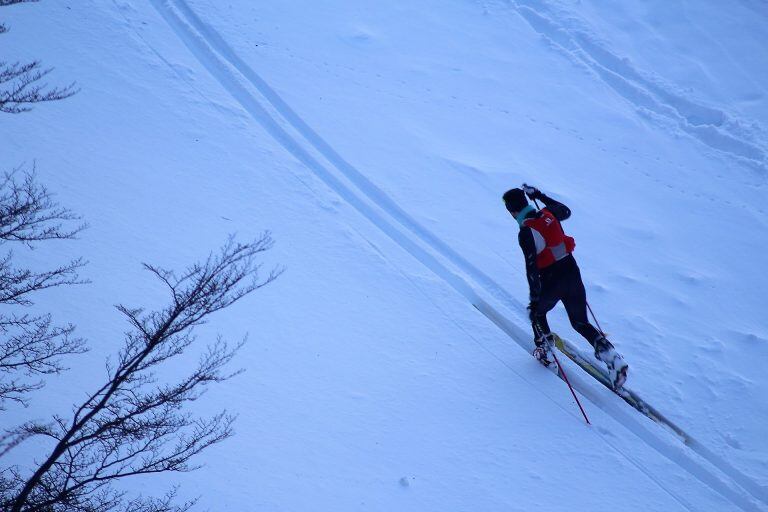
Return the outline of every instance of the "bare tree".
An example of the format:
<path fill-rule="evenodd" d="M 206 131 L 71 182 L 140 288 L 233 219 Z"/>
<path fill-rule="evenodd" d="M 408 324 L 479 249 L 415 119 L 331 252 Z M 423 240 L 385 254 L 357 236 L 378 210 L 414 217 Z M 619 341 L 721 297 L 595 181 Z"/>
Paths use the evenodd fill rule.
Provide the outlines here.
<path fill-rule="evenodd" d="M 30 104 L 53 101 L 64 99 L 73 95 L 78 91 L 74 82 L 64 87 L 52 87 L 41 81 L 54 69 L 50 68 L 43 68 L 40 61 L 35 61 L 23 63 L 19 62 L 0 61 L 0 112 L 11 113 L 19 113 L 31 110 Z M 38 0 L 0 0 L 0 7 L 29 2 L 34 2 Z M 5 33 L 10 29 L 4 24 L 0 22 L 0 34 Z"/>
<path fill-rule="evenodd" d="M 72 337 L 74 326 L 54 326 L 49 314 L 37 315 L 0 313 L 0 411 L 9 400 L 26 405 L 26 394 L 42 386 L 41 375 L 61 372 L 64 368 L 61 356 L 83 352 L 85 348 L 82 340 Z M 75 237 L 85 226 L 77 215 L 57 204 L 48 190 L 36 181 L 34 171 L 28 172 L 18 168 L 0 177 L 0 245 L 17 242 L 28 250 L 43 241 L 55 239 L 69 239 Z M 52 269 L 41 271 L 15 267 L 13 263 L 13 251 L 8 251 L 0 260 L 0 305 L 19 308 L 33 305 L 30 295 L 44 289 L 83 282 L 77 272 L 84 264 L 83 259 L 76 259 Z"/>
<path fill-rule="evenodd" d="M 198 398 L 207 385 L 225 380 L 237 373 L 225 373 L 224 368 L 240 346 L 230 347 L 219 338 L 201 356 L 195 369 L 184 378 L 172 383 L 157 384 L 156 373 L 158 367 L 185 352 L 195 340 L 194 327 L 205 323 L 209 315 L 227 307 L 276 278 L 280 271 L 273 270 L 263 281 L 259 277 L 255 257 L 272 246 L 271 237 L 267 233 L 251 243 L 239 244 L 231 238 L 218 254 L 210 255 L 205 262 L 193 265 L 180 275 L 145 263 L 145 268 L 160 280 L 171 296 L 168 304 L 161 309 L 147 313 L 140 309 L 117 306 L 131 326 L 114 365 L 107 364 L 107 381 L 73 410 L 70 419 L 55 416 L 49 424 L 29 423 L 18 431 L 18 436 L 44 436 L 54 443 L 52 451 L 27 477 L 14 468 L 0 480 L 0 508 L 14 512 L 54 512 L 74 510 L 88 512 L 119 510 L 155 512 L 185 510 L 192 504 L 173 505 L 173 492 L 160 499 L 138 497 L 130 500 L 112 485 L 125 477 L 165 472 L 181 472 L 196 469 L 189 460 L 208 447 L 232 435 L 233 416 L 224 411 L 208 419 L 195 418 L 183 407 Z"/>

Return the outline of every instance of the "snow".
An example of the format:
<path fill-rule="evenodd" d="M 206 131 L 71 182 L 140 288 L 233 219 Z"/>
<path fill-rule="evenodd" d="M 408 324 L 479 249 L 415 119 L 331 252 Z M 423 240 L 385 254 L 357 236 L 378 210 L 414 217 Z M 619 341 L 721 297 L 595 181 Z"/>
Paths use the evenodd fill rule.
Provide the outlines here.
<path fill-rule="evenodd" d="M 139 264 L 144 261 L 177 268 L 203 257 L 233 232 L 246 239 L 270 228 L 278 242 L 265 261 L 288 269 L 277 281 L 221 314 L 200 330 L 201 343 L 219 333 L 232 340 L 251 334 L 236 363 L 247 372 L 215 388 L 196 407 L 203 414 L 225 407 L 239 415 L 234 438 L 202 455 L 206 467 L 197 472 L 134 481 L 131 488 L 157 493 L 178 482 L 184 496 L 201 495 L 201 510 L 615 510 L 617 506 L 655 510 L 768 510 L 767 383 L 760 364 L 768 355 L 768 329 L 760 292 L 766 288 L 765 136 L 766 6 L 756 1 L 729 3 L 562 1 L 274 2 L 175 0 L 88 2 L 24 4 L 1 9 L 12 30 L 1 38 L 14 59 L 42 58 L 62 83 L 76 78 L 82 92 L 67 101 L 38 106 L 31 114 L 2 117 L 0 147 L 6 168 L 35 160 L 40 180 L 91 224 L 80 240 L 42 246 L 23 255 L 32 266 L 84 255 L 91 284 L 41 294 L 37 307 L 77 326 L 93 350 L 70 361 L 72 370 L 51 381 L 28 408 L 7 411 L 3 426 L 63 412 L 101 379 L 104 358 L 116 352 L 125 328 L 112 304 L 157 306 L 164 297 Z M 526 180 L 566 203 L 574 212 L 565 229 L 573 235 L 590 302 L 631 369 L 628 385 L 697 440 L 688 447 L 570 365 L 566 366 L 594 426 L 587 427 L 563 383 L 529 357 L 525 309 L 527 290 L 514 223 L 499 200 L 504 190 Z M 46 450 L 43 441 L 24 444 L 7 458 L 23 465 Z M 554 329 L 575 343 L 581 343 L 559 308 L 549 316 Z"/>

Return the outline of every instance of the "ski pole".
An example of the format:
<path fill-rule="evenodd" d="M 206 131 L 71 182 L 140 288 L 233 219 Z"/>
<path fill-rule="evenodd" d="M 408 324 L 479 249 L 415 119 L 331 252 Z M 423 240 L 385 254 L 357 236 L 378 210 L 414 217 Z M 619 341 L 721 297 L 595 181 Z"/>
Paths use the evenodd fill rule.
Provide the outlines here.
<path fill-rule="evenodd" d="M 562 375 L 563 379 L 566 383 L 580 410 L 588 426 L 591 425 L 587 415 L 567 376 L 563 367 L 560 363 L 555 352 L 555 347 L 552 347 L 552 351 L 551 351 L 558 369 L 559 374 Z M 543 331 L 537 320 L 532 320 L 534 330 L 541 338 L 543 335 Z"/>
<path fill-rule="evenodd" d="M 552 353 L 559 370 L 564 380 L 568 386 L 570 391 L 576 402 L 588 426 L 592 424 L 591 423 L 588 418 L 584 409 L 573 388 L 568 379 L 563 367 L 560 364 L 557 356 L 553 349 Z"/>
<path fill-rule="evenodd" d="M 605 334 L 600 325 L 594 313 L 593 312 L 591 307 L 587 301 L 585 301 L 592 317 L 596 324 L 598 329 L 603 337 L 605 337 Z"/>

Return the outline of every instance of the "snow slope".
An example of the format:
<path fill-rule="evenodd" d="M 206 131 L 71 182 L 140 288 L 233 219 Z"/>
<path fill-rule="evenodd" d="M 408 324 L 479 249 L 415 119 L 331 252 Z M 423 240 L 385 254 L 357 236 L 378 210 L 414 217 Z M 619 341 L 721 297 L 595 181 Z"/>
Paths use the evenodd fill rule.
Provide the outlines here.
<path fill-rule="evenodd" d="M 199 334 L 252 335 L 238 362 L 249 371 L 211 392 L 200 408 L 204 413 L 224 406 L 239 413 L 236 438 L 204 455 L 205 470 L 135 483 L 143 491 L 179 482 L 185 495 L 202 494 L 201 508 L 249 510 L 614 510 L 617 495 L 625 506 L 662 510 L 767 510 L 766 381 L 758 363 L 768 357 L 768 331 L 759 294 L 768 279 L 761 270 L 768 235 L 765 210 L 765 61 L 755 55 L 765 37 L 765 6 L 755 1 L 728 6 L 625 2 L 619 10 L 603 1 L 304 2 L 112 1 L 21 5 L 2 9 L 13 29 L 2 41 L 19 58 L 43 57 L 61 79 L 77 78 L 83 92 L 68 101 L 42 106 L 29 115 L 2 118 L 0 137 L 6 167 L 36 159 L 40 178 L 92 224 L 81 240 L 27 254 L 31 265 L 83 254 L 89 259 L 89 286 L 48 292 L 38 304 L 75 323 L 94 349 L 43 391 L 31 409 L 9 411 L 8 424 L 61 411 L 98 380 L 103 358 L 116 350 L 124 327 L 111 304 L 158 304 L 159 290 L 140 269 L 141 260 L 177 267 L 202 257 L 233 231 L 247 238 L 269 227 L 279 242 L 267 259 L 289 269 L 278 281 L 222 314 Z M 689 448 L 572 368 L 594 427 L 586 427 L 562 383 L 530 359 L 524 309 L 527 292 L 514 226 L 499 199 L 504 190 L 523 181 L 534 183 L 564 201 L 575 212 L 569 223 L 593 308 L 632 367 L 631 386 L 693 436 L 698 444 Z M 22 464 L 45 446 L 29 443 L 12 454 Z M 577 342 L 560 310 L 552 314 L 555 329 Z M 713 15 L 729 21 L 711 28 Z"/>

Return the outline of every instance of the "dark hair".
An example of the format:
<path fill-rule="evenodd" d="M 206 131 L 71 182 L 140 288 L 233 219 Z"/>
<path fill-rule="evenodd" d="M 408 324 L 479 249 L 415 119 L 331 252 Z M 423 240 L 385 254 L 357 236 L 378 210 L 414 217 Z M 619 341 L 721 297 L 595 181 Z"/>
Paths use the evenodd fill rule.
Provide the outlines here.
<path fill-rule="evenodd" d="M 504 193 L 503 198 L 507 209 L 510 213 L 514 212 L 518 212 L 524 209 L 529 203 L 523 190 L 519 188 L 513 188 Z"/>

